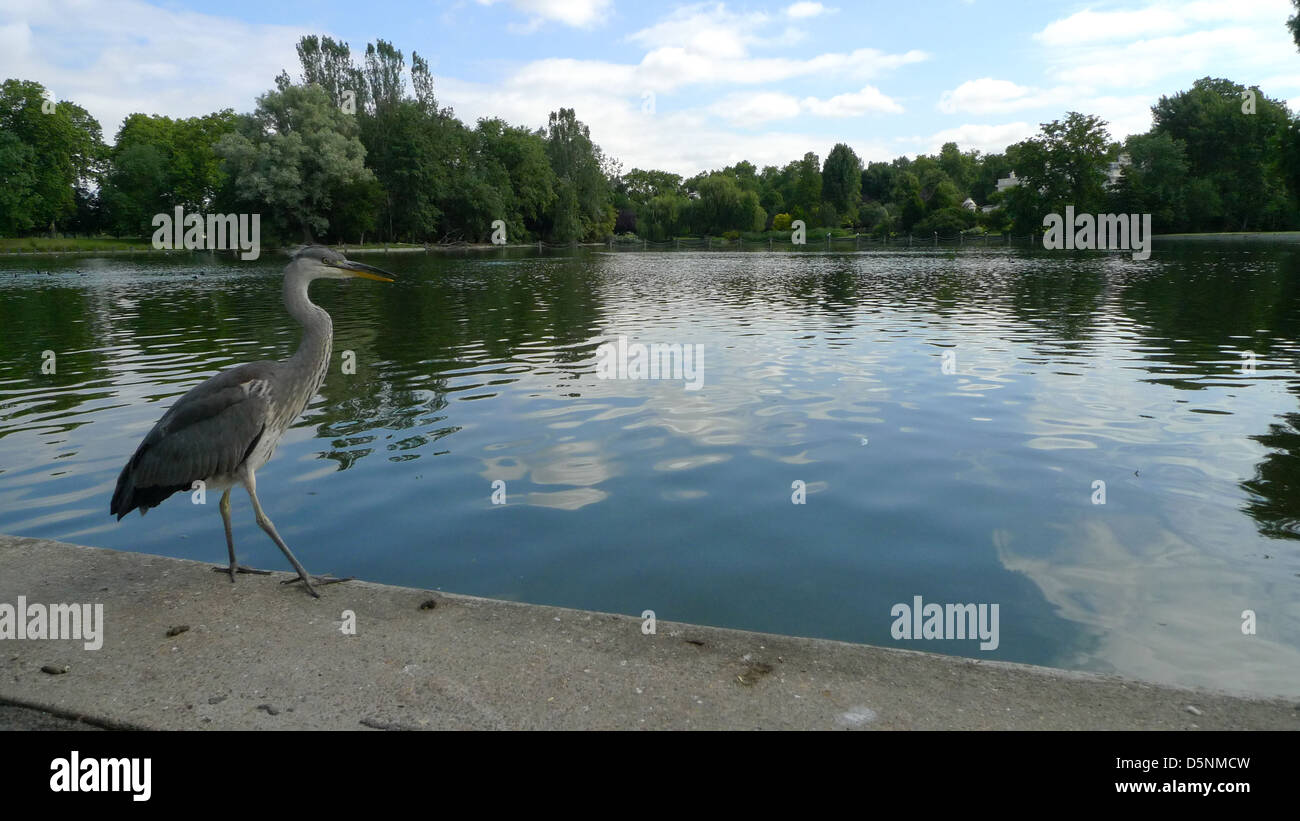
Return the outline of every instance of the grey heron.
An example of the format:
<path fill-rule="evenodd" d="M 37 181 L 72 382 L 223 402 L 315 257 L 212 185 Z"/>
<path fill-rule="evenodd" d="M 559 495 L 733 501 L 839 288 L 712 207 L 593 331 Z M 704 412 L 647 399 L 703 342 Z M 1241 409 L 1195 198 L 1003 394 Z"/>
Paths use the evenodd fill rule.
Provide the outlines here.
<path fill-rule="evenodd" d="M 390 273 L 349 259 L 326 247 L 312 245 L 298 251 L 284 271 L 283 300 L 289 314 L 303 327 L 303 337 L 296 352 L 288 360 L 252 362 L 224 370 L 186 392 L 154 425 L 120 473 L 109 511 L 120 520 L 137 507 L 142 515 L 176 492 L 192 490 L 202 480 L 205 491 L 223 490 L 220 504 L 229 554 L 228 572 L 233 583 L 237 573 L 262 573 L 237 565 L 230 520 L 230 490 L 240 484 L 249 495 L 258 525 L 274 541 L 297 572 L 307 591 L 317 598 L 312 579 L 281 538 L 257 498 L 255 472 L 269 460 L 286 428 L 300 415 L 324 382 L 332 350 L 332 320 L 327 312 L 310 301 L 307 288 L 313 280 L 357 277 L 392 283 Z M 327 584 L 340 579 L 317 579 L 317 584 Z"/>

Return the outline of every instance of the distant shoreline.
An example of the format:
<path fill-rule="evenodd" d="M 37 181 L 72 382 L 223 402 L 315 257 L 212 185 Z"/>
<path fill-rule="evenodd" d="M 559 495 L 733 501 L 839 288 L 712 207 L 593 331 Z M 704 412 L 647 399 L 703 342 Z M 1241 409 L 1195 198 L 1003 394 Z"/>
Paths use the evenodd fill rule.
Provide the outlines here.
<path fill-rule="evenodd" d="M 196 251 L 157 249 L 144 245 L 136 246 L 123 243 L 123 247 L 110 247 L 113 241 L 98 239 L 42 240 L 62 247 L 48 249 L 18 248 L 6 247 L 6 241 L 0 238 L 0 257 L 81 255 L 156 254 L 178 254 L 201 253 Z M 538 243 L 516 243 L 505 245 L 459 243 L 448 244 L 415 245 L 411 244 L 354 246 L 343 244 L 330 246 L 348 253 L 377 254 L 423 252 L 480 251 L 509 249 L 537 249 Z M 1300 230 L 1271 232 L 1230 232 L 1154 234 L 1152 238 L 1158 241 L 1265 242 L 1300 243 Z M 610 247 L 607 242 L 557 245 L 543 244 L 546 249 L 557 250 L 573 247 Z M 266 248 L 262 254 L 280 254 L 288 248 Z M 615 239 L 613 246 L 635 245 L 637 241 L 628 242 Z M 917 247 L 922 248 L 929 244 L 925 239 L 917 238 Z M 970 248 L 986 247 L 987 243 L 970 242 Z M 819 241 L 807 244 L 810 249 L 822 247 Z M 681 238 L 702 242 L 704 238 Z M 8 240 L 15 243 L 25 240 Z"/>
<path fill-rule="evenodd" d="M 157 255 L 207 253 L 239 253 L 193 250 L 155 249 L 146 245 L 124 245 L 120 247 L 105 247 L 104 240 L 71 239 L 56 242 L 60 247 L 50 248 L 5 248 L 4 240 L 0 240 L 0 257 L 79 255 L 103 254 L 108 255 L 147 254 Z M 537 249 L 537 243 L 501 245 L 487 244 L 460 244 L 372 246 L 329 245 L 347 253 L 384 253 L 441 252 L 463 250 L 489 250 L 505 248 L 524 249 Z M 288 246 L 283 248 L 262 248 L 262 255 L 282 254 L 295 246 Z M 560 247 L 605 247 L 606 243 L 579 243 L 574 245 L 548 246 L 553 249 Z"/>
<path fill-rule="evenodd" d="M 1153 240 L 1168 240 L 1172 239 L 1181 240 L 1208 241 L 1267 241 L 1300 242 L 1300 231 L 1282 231 L 1278 232 L 1226 232 L 1204 233 L 1168 234 L 1153 234 Z"/>

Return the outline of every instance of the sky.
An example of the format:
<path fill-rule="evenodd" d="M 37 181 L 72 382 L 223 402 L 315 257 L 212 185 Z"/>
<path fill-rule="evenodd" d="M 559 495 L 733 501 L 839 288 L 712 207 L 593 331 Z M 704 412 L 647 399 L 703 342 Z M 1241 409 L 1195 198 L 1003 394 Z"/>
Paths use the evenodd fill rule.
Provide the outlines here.
<path fill-rule="evenodd" d="M 358 60 L 367 43 L 381 38 L 430 60 L 438 100 L 468 124 L 490 115 L 531 128 L 545 126 L 549 111 L 570 106 L 589 127 L 594 141 L 626 168 L 657 168 L 687 175 L 747 160 L 758 165 L 783 165 L 811 150 L 823 159 L 836 142 L 848 143 L 866 162 L 935 151 L 951 140 L 965 150 L 1000 151 L 1071 110 L 1101 116 L 1115 139 L 1150 128 L 1150 105 L 1208 75 L 1248 84 L 1300 111 L 1300 54 L 1284 23 L 1295 10 L 1290 0 L 1118 0 L 1095 2 L 992 2 L 988 0 L 857 2 L 650 3 L 627 0 L 449 0 L 333 2 L 230 0 L 222 3 L 131 0 L 5 0 L 0 9 L 0 77 L 34 80 L 91 111 L 110 141 L 130 112 L 192 117 L 225 108 L 248 112 L 281 70 L 300 76 L 294 45 L 304 34 L 326 34 L 349 43 Z"/>

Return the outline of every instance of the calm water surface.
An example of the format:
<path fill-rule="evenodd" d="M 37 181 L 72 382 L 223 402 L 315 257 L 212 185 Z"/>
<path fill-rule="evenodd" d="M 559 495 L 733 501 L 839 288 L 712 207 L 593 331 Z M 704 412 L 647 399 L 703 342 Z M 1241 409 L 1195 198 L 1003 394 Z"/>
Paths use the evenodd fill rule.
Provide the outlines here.
<path fill-rule="evenodd" d="M 1300 248 L 1160 245 L 1149 261 L 1007 249 L 841 253 L 608 253 L 361 256 L 398 274 L 397 284 L 317 282 L 311 296 L 335 317 L 335 362 L 323 390 L 259 474 L 259 495 L 283 536 L 309 569 L 396 584 L 685 621 L 1115 673 L 1186 685 L 1300 695 Z M 114 522 L 107 510 L 117 473 L 154 421 L 187 388 L 233 363 L 290 355 L 299 332 L 278 301 L 283 256 L 247 263 L 180 254 L 172 257 L 0 258 L 0 532 L 224 563 L 226 550 L 215 496 L 201 506 L 178 494 L 148 515 Z M 1000 648 L 982 653 L 973 641 L 894 641 L 890 607 L 919 595 L 927 602 L 999 603 Z M 705 384 L 597 379 L 596 346 L 624 335 L 631 341 L 703 344 Z M 235 539 L 241 562 L 285 571 L 289 568 L 235 491 Z M 1242 611 L 1257 613 L 1258 635 L 1242 635 Z M 493 481 L 506 481 L 507 505 L 491 504 Z M 57 373 L 40 373 L 44 350 L 56 352 Z M 341 373 L 343 350 L 356 352 L 356 374 Z M 806 483 L 807 504 L 791 504 L 793 482 Z"/>

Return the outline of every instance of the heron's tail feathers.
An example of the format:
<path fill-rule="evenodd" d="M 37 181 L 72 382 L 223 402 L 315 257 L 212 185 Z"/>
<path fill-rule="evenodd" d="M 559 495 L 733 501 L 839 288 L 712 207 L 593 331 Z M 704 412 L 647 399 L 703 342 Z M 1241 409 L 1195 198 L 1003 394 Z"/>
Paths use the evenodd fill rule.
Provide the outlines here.
<path fill-rule="evenodd" d="M 110 505 L 110 515 L 116 515 L 118 522 L 133 510 L 138 509 L 143 516 L 149 508 L 155 507 L 174 493 L 189 489 L 188 485 L 137 487 L 135 480 L 132 463 L 128 463 L 120 473 Z"/>

